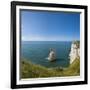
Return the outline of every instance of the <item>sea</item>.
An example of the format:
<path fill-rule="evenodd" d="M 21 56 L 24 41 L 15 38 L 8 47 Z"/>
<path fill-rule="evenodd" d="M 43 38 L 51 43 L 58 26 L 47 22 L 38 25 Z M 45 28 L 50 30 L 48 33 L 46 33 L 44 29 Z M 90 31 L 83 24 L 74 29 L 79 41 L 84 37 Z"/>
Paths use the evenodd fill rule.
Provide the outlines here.
<path fill-rule="evenodd" d="M 68 67 L 70 63 L 68 62 L 70 62 L 69 55 L 71 47 L 71 43 L 73 42 L 70 41 L 21 41 L 21 58 L 25 58 L 23 59 L 30 61 L 34 64 L 36 64 L 44 66 L 49 68 L 60 67 Z M 50 48 L 54 49 L 56 53 L 56 60 L 52 62 L 51 62 L 47 59 L 49 55 L 50 49 Z"/>

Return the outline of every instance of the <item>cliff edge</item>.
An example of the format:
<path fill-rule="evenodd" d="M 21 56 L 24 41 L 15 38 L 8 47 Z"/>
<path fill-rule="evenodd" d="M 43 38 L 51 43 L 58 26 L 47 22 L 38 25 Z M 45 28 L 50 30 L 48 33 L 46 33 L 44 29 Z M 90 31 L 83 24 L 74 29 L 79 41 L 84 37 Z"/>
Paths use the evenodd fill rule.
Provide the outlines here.
<path fill-rule="evenodd" d="M 69 53 L 70 60 L 70 64 L 76 59 L 80 59 L 80 41 L 73 41 L 71 46 L 70 55 Z"/>

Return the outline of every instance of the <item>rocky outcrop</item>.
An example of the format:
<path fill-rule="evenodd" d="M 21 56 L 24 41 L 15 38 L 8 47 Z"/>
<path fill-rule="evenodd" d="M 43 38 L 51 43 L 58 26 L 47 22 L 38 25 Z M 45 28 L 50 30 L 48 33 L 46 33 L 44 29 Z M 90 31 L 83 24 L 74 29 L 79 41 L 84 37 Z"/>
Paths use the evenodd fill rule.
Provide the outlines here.
<path fill-rule="evenodd" d="M 80 41 L 73 41 L 71 46 L 70 55 L 69 53 L 70 60 L 70 64 L 76 59 L 80 58 Z"/>
<path fill-rule="evenodd" d="M 56 59 L 56 55 L 55 51 L 51 49 L 49 54 L 48 59 L 50 61 L 55 61 Z"/>

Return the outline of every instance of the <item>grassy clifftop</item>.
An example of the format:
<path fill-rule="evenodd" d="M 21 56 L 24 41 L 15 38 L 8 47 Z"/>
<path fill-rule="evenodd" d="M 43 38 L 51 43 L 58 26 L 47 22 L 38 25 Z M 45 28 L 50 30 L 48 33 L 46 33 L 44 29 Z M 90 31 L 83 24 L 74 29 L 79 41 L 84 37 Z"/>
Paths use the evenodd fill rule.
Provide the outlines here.
<path fill-rule="evenodd" d="M 20 74 L 21 78 L 33 78 L 48 77 L 54 77 L 69 76 L 75 76 L 80 74 L 80 61 L 81 60 L 77 59 L 75 60 L 74 61 L 68 68 L 59 68 L 61 67 L 55 68 L 47 68 L 43 66 L 34 64 L 28 61 L 24 60 L 21 61 L 21 71 L 20 69 L 21 73 L 20 72 L 21 76 Z"/>

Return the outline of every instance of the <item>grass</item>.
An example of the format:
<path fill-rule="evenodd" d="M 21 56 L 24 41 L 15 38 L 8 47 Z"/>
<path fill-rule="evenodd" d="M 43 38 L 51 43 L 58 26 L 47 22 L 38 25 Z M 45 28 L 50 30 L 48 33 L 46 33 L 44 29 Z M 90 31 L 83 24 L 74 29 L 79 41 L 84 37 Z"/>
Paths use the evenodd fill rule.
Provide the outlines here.
<path fill-rule="evenodd" d="M 21 78 L 39 78 L 44 77 L 42 78 L 47 77 L 54 77 L 69 76 L 76 76 L 80 74 L 80 61 L 81 60 L 78 59 L 74 60 L 74 62 L 67 68 L 60 68 L 62 67 L 54 68 L 47 68 L 43 66 L 34 64 L 29 61 L 25 60 L 21 60 L 21 67 L 20 70 L 21 68 L 20 72 L 21 70 L 20 74 Z"/>

